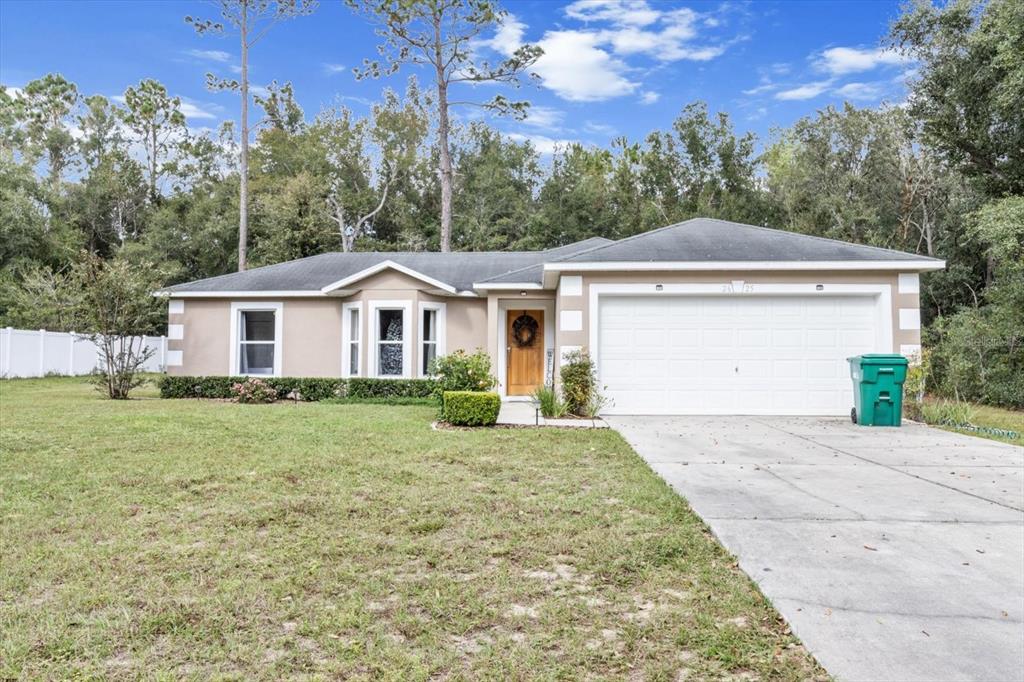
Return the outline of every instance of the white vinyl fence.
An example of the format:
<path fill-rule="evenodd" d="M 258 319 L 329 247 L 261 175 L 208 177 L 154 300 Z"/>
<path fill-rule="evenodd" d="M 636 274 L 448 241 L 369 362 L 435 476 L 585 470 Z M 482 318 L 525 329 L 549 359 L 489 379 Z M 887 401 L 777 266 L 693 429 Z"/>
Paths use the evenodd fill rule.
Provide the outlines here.
<path fill-rule="evenodd" d="M 21 330 L 8 327 L 0 330 L 0 378 L 27 377 L 40 377 L 48 375 L 68 376 L 89 374 L 102 365 L 99 350 L 91 340 L 78 334 L 40 330 Z M 145 371 L 160 372 L 166 367 L 167 336 L 145 336 L 137 338 L 148 347 L 156 350 L 144 365 Z"/>

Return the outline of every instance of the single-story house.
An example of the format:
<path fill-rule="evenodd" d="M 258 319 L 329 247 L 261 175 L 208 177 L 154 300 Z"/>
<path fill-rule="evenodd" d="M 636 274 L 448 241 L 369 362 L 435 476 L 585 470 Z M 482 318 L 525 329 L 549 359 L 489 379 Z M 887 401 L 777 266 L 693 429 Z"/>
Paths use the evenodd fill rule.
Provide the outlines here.
<path fill-rule="evenodd" d="M 919 272 L 944 268 L 944 261 L 918 255 L 714 219 L 697 218 L 616 241 L 594 238 L 549 250 L 529 252 L 376 252 L 330 253 L 169 287 L 168 370 L 170 374 L 371 377 L 410 378 L 427 376 L 431 359 L 459 349 L 483 349 L 490 355 L 502 397 L 529 396 L 539 385 L 557 380 L 557 367 L 568 352 L 585 348 L 596 363 L 600 384 L 610 401 L 606 414 L 847 414 L 853 401 L 846 357 L 867 352 L 893 352 L 913 356 L 920 351 Z"/>

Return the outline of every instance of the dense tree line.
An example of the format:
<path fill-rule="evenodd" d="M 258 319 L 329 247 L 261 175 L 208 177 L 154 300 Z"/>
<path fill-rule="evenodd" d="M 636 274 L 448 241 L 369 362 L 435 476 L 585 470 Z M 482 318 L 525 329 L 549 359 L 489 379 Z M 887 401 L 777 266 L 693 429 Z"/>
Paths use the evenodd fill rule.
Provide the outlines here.
<path fill-rule="evenodd" d="M 1020 0 L 957 2 L 940 10 L 925 2 L 910 6 L 892 28 L 890 42 L 920 65 L 906 107 L 827 107 L 764 140 L 736 130 L 729 117 L 697 101 L 681 109 L 671 126 L 635 141 L 620 137 L 607 148 L 568 143 L 549 157 L 480 121 L 450 127 L 439 137 L 437 87 L 424 89 L 411 77 L 402 93 L 387 89 L 364 116 L 336 104 L 309 116 L 298 106 L 290 84 L 275 84 L 253 100 L 260 117 L 248 157 L 248 260 L 251 267 L 337 250 L 437 250 L 494 250 L 547 248 L 594 236 L 620 238 L 696 216 L 710 216 L 919 253 L 948 260 L 947 270 L 924 276 L 922 295 L 935 391 L 1006 404 L 1024 405 L 1024 64 L 1019 44 L 1024 8 Z M 0 89 L 0 324 L 59 328 L 59 306 L 39 305 L 53 280 L 88 252 L 157 269 L 167 284 L 222 274 L 239 268 L 240 139 L 231 123 L 212 133 L 187 128 L 180 101 L 151 79 L 128 87 L 121 102 L 81 94 L 73 82 L 52 73 L 15 92 Z M 510 79 L 537 55 L 528 51 L 504 66 L 477 71 L 478 78 Z M 500 18 L 499 14 L 472 15 L 471 32 Z M 384 24 L 424 18 L 381 15 L 382 7 L 369 7 Z M 514 115 L 526 105 L 499 100 L 492 107 Z M 441 218 L 450 179 L 449 230 Z M 465 68 L 437 78 L 464 77 L 474 67 Z"/>

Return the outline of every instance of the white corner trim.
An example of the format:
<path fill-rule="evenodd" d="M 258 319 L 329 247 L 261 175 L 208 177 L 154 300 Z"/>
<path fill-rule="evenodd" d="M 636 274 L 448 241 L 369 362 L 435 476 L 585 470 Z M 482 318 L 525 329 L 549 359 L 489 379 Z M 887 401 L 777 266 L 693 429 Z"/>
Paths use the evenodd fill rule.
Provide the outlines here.
<path fill-rule="evenodd" d="M 169 324 L 167 338 L 170 340 L 182 340 L 184 337 L 184 324 Z"/>
<path fill-rule="evenodd" d="M 360 361 L 365 356 L 364 331 L 367 327 L 364 320 L 362 301 L 342 304 L 342 328 L 341 359 L 342 377 L 360 376 L 359 368 L 353 373 L 350 363 L 350 346 L 353 342 L 360 346 L 359 351 Z M 358 327 L 356 340 L 352 342 L 351 335 L 350 311 L 355 309 L 358 313 Z"/>
<path fill-rule="evenodd" d="M 568 361 L 567 356 L 573 352 L 577 352 L 582 350 L 582 346 L 574 345 L 567 345 L 565 346 L 561 346 L 559 350 L 559 359 L 560 357 L 559 365 L 560 367 L 566 365 Z"/>
<path fill-rule="evenodd" d="M 386 260 L 328 285 L 320 289 L 321 294 L 328 294 L 367 277 L 387 269 L 391 269 L 399 272 L 424 282 L 451 294 L 456 294 L 457 290 L 452 286 L 407 267 L 390 260 Z"/>
<path fill-rule="evenodd" d="M 435 358 L 446 354 L 446 303 L 440 302 L 425 301 L 420 303 L 417 324 L 417 361 L 416 376 L 423 378 L 430 376 L 422 368 L 424 337 L 423 313 L 427 310 L 436 310 L 436 341 Z"/>
<path fill-rule="evenodd" d="M 899 326 L 901 330 L 917 330 L 921 328 L 920 315 L 920 308 L 899 308 Z"/>
<path fill-rule="evenodd" d="M 553 262 L 544 264 L 544 271 L 710 271 L 783 270 L 787 271 L 800 270 L 887 270 L 920 271 L 940 270 L 945 268 L 945 261 L 940 260 L 918 261 L 909 261 L 661 261 Z"/>
<path fill-rule="evenodd" d="M 817 290 L 815 283 L 771 283 L 757 284 L 745 283 L 742 295 L 753 296 L 787 295 L 792 296 L 846 296 L 867 295 L 876 296 L 876 320 L 878 324 L 875 344 L 879 352 L 891 352 L 894 347 L 892 315 L 892 286 L 888 284 L 827 284 L 823 290 Z M 600 369 L 599 346 L 600 298 L 604 296 L 629 295 L 669 296 L 674 295 L 717 296 L 735 296 L 732 282 L 704 283 L 679 283 L 663 284 L 661 290 L 657 290 L 654 284 L 642 283 L 620 283 L 590 284 L 589 289 L 589 327 L 588 334 L 589 354 Z"/>
<path fill-rule="evenodd" d="M 283 349 L 283 302 L 250 302 L 231 302 L 230 329 L 229 335 L 230 341 L 230 362 L 228 370 L 228 376 L 245 376 L 240 372 L 239 355 L 239 332 L 241 320 L 241 311 L 274 311 L 275 317 L 274 362 L 272 377 L 280 377 L 282 373 Z M 267 375 L 252 375 L 258 377 Z"/>
<path fill-rule="evenodd" d="M 168 314 L 183 314 L 185 310 L 185 301 L 181 299 L 171 299 L 168 304 Z"/>
<path fill-rule="evenodd" d="M 369 320 L 364 327 L 368 332 L 366 343 L 367 372 L 365 376 L 377 378 L 412 378 L 412 346 L 413 342 L 412 333 L 412 319 L 413 301 L 406 299 L 401 300 L 373 300 L 367 301 Z M 403 313 L 403 371 L 401 375 L 379 375 L 377 366 L 378 352 L 378 342 L 380 333 L 378 311 L 382 309 L 401 309 Z"/>
<path fill-rule="evenodd" d="M 900 354 L 908 358 L 911 365 L 916 365 L 920 364 L 921 358 L 921 344 L 900 344 Z"/>
<path fill-rule="evenodd" d="M 559 281 L 559 290 L 562 296 L 582 296 L 583 292 L 583 280 L 582 276 L 576 275 L 562 275 Z"/>
<path fill-rule="evenodd" d="M 898 293 L 903 294 L 916 294 L 920 292 L 919 274 L 915 273 L 900 273 L 898 276 Z"/>
<path fill-rule="evenodd" d="M 172 367 L 182 366 L 183 362 L 183 350 L 168 350 L 166 353 L 166 367 Z"/>
<path fill-rule="evenodd" d="M 583 315 L 581 310 L 560 310 L 559 331 L 568 332 L 583 330 Z"/>

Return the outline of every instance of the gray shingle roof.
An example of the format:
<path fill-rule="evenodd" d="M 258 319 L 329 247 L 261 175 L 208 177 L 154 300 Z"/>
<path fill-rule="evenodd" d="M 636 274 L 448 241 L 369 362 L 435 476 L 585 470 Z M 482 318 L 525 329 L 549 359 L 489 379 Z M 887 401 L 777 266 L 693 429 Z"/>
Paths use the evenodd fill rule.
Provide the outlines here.
<path fill-rule="evenodd" d="M 321 288 L 389 260 L 450 285 L 460 291 L 471 291 L 473 283 L 529 266 L 541 264 L 582 250 L 609 243 L 607 239 L 593 238 L 545 251 L 520 252 L 377 252 L 329 253 L 167 287 L 166 292 L 202 292 L 206 293 L 248 291 L 319 291 Z"/>
<path fill-rule="evenodd" d="M 617 241 L 597 237 L 544 251 L 522 252 L 375 252 L 329 253 L 168 287 L 167 292 L 206 292 L 315 291 L 389 260 L 452 286 L 458 291 L 472 291 L 474 283 L 542 283 L 544 263 L 605 262 L 650 262 L 779 261 L 802 262 L 825 261 L 907 261 L 939 262 L 932 258 L 888 249 L 854 244 L 796 233 L 708 218 L 697 218 Z"/>
<path fill-rule="evenodd" d="M 708 218 L 696 218 L 673 225 L 640 234 L 605 245 L 561 257 L 555 260 L 566 262 L 644 262 L 785 261 L 936 261 L 925 256 L 871 246 L 860 245 L 797 233 Z"/>

